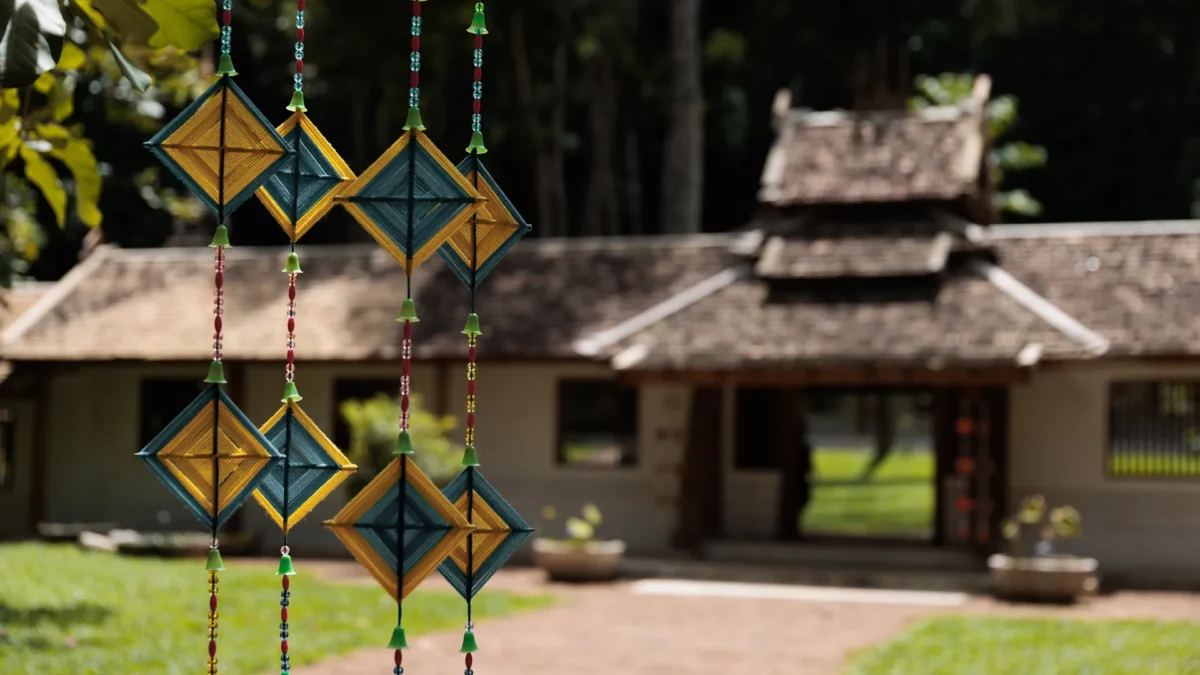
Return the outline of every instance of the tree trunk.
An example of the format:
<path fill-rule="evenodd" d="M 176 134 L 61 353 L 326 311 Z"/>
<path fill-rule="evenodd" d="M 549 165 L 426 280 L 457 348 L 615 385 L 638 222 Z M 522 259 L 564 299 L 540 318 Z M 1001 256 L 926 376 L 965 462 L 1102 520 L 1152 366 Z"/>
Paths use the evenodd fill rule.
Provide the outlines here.
<path fill-rule="evenodd" d="M 590 149 L 590 169 L 583 217 L 584 235 L 614 235 L 619 233 L 620 210 L 617 187 L 617 175 L 615 157 L 618 133 L 617 126 L 617 85 L 613 59 L 602 50 L 588 61 L 588 78 L 591 90 L 590 121 L 591 138 Z"/>
<path fill-rule="evenodd" d="M 704 122 L 704 103 L 701 76 L 700 19 L 701 0 L 671 0 L 671 109 L 664 157 L 662 226 L 663 232 L 692 233 L 701 231 L 702 223 Z"/>

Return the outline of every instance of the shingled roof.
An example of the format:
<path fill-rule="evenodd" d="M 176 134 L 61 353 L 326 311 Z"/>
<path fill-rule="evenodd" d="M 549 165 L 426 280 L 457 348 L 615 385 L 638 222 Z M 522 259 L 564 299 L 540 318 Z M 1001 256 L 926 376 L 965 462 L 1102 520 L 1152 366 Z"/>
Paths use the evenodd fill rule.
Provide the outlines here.
<path fill-rule="evenodd" d="M 485 335 L 481 352 L 487 358 L 579 357 L 571 347 L 575 341 L 688 288 L 729 264 L 728 236 L 700 236 L 683 239 L 544 241 L 525 242 L 511 253 L 481 287 L 477 301 Z M 3 357 L 20 361 L 129 359 L 159 361 L 205 359 L 209 353 L 211 333 L 212 253 L 207 247 L 129 251 L 105 246 L 66 276 L 42 301 L 4 331 Z M 401 331 L 395 320 L 405 293 L 405 277 L 393 259 L 373 246 L 299 248 L 303 272 L 299 283 L 297 347 L 305 359 L 334 361 L 399 358 Z M 230 360 L 275 360 L 283 356 L 286 295 L 282 249 L 234 248 L 229 250 L 226 274 L 225 355 Z M 422 266 L 414 276 L 414 295 L 420 317 L 416 353 L 418 358 L 462 356 L 462 326 L 468 311 L 466 290 L 439 259 Z"/>
<path fill-rule="evenodd" d="M 789 111 L 780 121 L 779 135 L 768 156 L 761 181 L 760 202 L 779 207 L 808 204 L 894 202 L 921 200 L 951 200 L 978 192 L 985 147 L 983 118 L 976 106 L 934 107 L 915 112 L 904 111 L 872 113 Z"/>

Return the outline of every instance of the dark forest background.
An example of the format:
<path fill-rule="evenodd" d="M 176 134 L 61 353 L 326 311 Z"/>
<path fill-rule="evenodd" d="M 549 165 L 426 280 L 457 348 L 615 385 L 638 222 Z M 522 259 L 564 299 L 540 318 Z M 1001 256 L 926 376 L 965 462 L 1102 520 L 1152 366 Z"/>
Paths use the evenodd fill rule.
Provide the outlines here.
<path fill-rule="evenodd" d="M 654 0 L 500 0 L 486 3 L 488 25 L 484 61 L 484 120 L 489 166 L 540 236 L 621 235 L 738 228 L 753 217 L 760 170 L 773 136 L 769 112 L 777 90 L 790 87 L 796 105 L 817 109 L 903 105 L 918 74 L 990 73 L 996 95 L 1014 95 L 1020 102 L 1020 120 L 1010 135 L 1047 148 L 1049 160 L 1043 169 L 1013 175 L 1006 187 L 1025 188 L 1045 205 L 1040 220 L 1053 222 L 1188 218 L 1196 211 L 1200 165 L 1200 3 L 1184 0 L 845 0 L 841 2 Z M 357 172 L 362 170 L 401 133 L 407 107 L 409 3 L 371 0 L 308 0 L 306 90 L 310 116 Z M 147 195 L 147 175 L 157 164 L 140 146 L 153 128 L 106 122 L 106 101 L 80 86 L 75 119 L 85 125 L 105 170 L 103 239 L 124 246 L 160 246 L 180 227 L 171 214 Z M 437 0 L 424 5 L 422 108 L 430 136 L 455 161 L 470 139 L 472 37 L 466 33 L 474 9 L 470 1 Z M 283 122 L 291 92 L 294 2 L 241 0 L 234 24 L 234 57 L 239 83 L 274 123 Z M 87 229 L 77 223 L 46 228 L 47 242 L 29 272 L 39 279 L 56 279 L 74 263 Z M 233 216 L 234 245 L 284 244 L 284 233 L 253 201 Z M 363 241 L 361 229 L 336 209 L 304 243 Z M 698 214 L 672 199 L 693 190 L 672 186 L 696 177 L 687 157 L 704 157 Z"/>

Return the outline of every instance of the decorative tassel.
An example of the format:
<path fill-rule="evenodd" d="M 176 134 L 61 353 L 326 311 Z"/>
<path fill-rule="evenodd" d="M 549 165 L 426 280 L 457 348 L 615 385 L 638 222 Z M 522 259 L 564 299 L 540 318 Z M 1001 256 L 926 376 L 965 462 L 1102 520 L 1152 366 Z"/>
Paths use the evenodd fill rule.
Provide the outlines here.
<path fill-rule="evenodd" d="M 211 384 L 223 384 L 227 383 L 223 371 L 223 366 L 222 362 L 218 360 L 214 360 L 210 365 L 210 368 L 207 376 L 204 382 Z"/>
<path fill-rule="evenodd" d="M 402 649 L 407 649 L 408 647 L 406 640 L 405 630 L 402 626 L 398 625 L 394 629 L 389 643 L 388 644 L 388 648 L 397 650 Z"/>
<path fill-rule="evenodd" d="M 294 112 L 306 112 L 305 100 L 303 92 L 299 90 L 295 90 L 291 101 L 287 107 L 287 110 Z"/>

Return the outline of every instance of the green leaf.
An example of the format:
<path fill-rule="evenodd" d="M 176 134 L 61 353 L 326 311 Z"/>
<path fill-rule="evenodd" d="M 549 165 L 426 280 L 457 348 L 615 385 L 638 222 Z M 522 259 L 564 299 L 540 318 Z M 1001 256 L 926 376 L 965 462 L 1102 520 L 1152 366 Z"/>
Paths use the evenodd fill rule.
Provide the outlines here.
<path fill-rule="evenodd" d="M 72 174 L 75 184 L 75 205 L 77 214 L 81 221 L 89 227 L 98 227 L 102 221 L 102 214 L 99 207 L 102 180 L 96 159 L 88 141 L 80 138 L 70 138 L 64 148 L 51 150 L 51 155 L 62 162 Z"/>
<path fill-rule="evenodd" d="M 582 516 L 585 521 L 594 526 L 598 526 L 603 523 L 602 515 L 598 507 L 595 504 L 589 503 L 582 506 Z"/>
<path fill-rule="evenodd" d="M 25 164 L 25 177 L 38 188 L 51 207 L 55 215 L 56 221 L 60 227 L 65 225 L 67 195 L 59 178 L 52 165 L 44 159 L 40 153 L 27 145 L 23 145 L 20 149 L 20 155 Z"/>
<path fill-rule="evenodd" d="M 0 40 L 0 89 L 23 88 L 32 85 L 40 75 L 53 69 L 62 53 L 66 28 L 57 0 L 0 0 L 0 22 L 4 27 L 3 36 Z"/>
<path fill-rule="evenodd" d="M 144 92 L 153 84 L 153 80 L 151 76 L 138 68 L 123 54 L 117 45 L 110 41 L 108 45 L 120 70 L 135 88 L 140 92 Z"/>
<path fill-rule="evenodd" d="M 107 25 L 126 40 L 130 40 L 155 48 L 174 46 L 185 51 L 196 51 L 220 35 L 216 20 L 216 3 L 211 0 L 75 0 L 84 11 L 102 16 Z"/>
<path fill-rule="evenodd" d="M 592 525 L 579 518 L 571 517 L 566 520 L 565 526 L 569 537 L 573 539 L 585 541 L 591 539 L 594 534 L 594 529 Z"/>
<path fill-rule="evenodd" d="M 995 165 L 1005 171 L 1018 171 L 1043 167 L 1047 160 L 1047 151 L 1044 147 L 1018 141 L 1010 143 L 998 148 L 994 151 Z"/>

